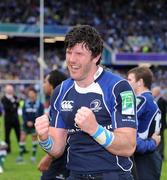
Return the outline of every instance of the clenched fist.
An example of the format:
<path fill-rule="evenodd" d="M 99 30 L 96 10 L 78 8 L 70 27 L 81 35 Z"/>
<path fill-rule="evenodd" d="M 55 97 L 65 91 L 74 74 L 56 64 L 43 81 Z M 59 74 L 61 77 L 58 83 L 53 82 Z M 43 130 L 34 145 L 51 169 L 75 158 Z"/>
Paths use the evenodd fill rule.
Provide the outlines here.
<path fill-rule="evenodd" d="M 47 139 L 48 138 L 49 128 L 49 120 L 47 115 L 46 114 L 41 116 L 37 118 L 36 119 L 35 124 L 35 128 L 38 136 L 41 141 L 43 141 Z"/>
<path fill-rule="evenodd" d="M 82 130 L 90 135 L 94 134 L 96 132 L 98 125 L 97 121 L 96 120 L 95 116 L 91 109 L 90 109 L 86 107 L 82 107 L 79 109 L 78 110 L 75 116 L 75 119 L 74 119 L 76 123 Z"/>

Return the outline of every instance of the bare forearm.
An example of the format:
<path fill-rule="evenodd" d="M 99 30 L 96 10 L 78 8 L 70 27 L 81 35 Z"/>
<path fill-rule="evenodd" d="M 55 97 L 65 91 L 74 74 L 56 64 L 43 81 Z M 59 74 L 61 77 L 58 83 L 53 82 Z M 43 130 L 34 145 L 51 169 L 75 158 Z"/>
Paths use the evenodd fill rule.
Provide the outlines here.
<path fill-rule="evenodd" d="M 53 157 L 57 158 L 61 157 L 64 152 L 65 146 L 66 145 L 60 144 L 58 142 L 57 143 L 55 139 L 54 141 L 54 138 L 51 136 L 53 138 L 54 144 L 53 142 L 53 146 L 50 152 L 48 152 L 49 155 Z"/>
<path fill-rule="evenodd" d="M 125 156 L 127 157 L 131 156 L 134 152 L 136 147 L 136 137 L 135 133 L 134 136 L 130 137 L 124 133 L 114 132 L 114 139 L 112 143 L 107 149 L 107 150 L 113 154 L 121 156 Z"/>
<path fill-rule="evenodd" d="M 94 134 L 91 134 L 91 135 L 96 141 L 110 152 L 113 154 L 121 156 L 129 157 L 130 156 L 134 153 L 136 145 L 136 129 L 130 128 L 118 128 L 113 131 L 115 132 L 112 132 L 108 130 L 100 125 L 99 124 Z"/>
<path fill-rule="evenodd" d="M 56 128 L 58 129 L 52 128 L 50 126 L 49 131 L 49 137 L 50 135 L 53 141 L 53 146 L 50 152 L 49 153 L 50 155 L 55 157 L 56 158 L 60 157 L 64 152 L 66 145 L 66 141 L 67 135 L 66 130 L 60 129 Z"/>

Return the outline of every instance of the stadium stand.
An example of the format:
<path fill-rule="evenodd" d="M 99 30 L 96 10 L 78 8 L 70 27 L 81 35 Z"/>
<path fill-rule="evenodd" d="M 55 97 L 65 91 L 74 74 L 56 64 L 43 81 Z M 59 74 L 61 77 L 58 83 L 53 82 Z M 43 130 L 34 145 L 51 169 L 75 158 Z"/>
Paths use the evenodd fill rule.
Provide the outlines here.
<path fill-rule="evenodd" d="M 149 54 L 151 52 L 162 54 L 167 52 L 167 14 L 166 10 L 167 6 L 167 2 L 162 0 L 156 1 L 150 0 L 149 2 L 145 0 L 138 1 L 132 0 L 118 1 L 110 0 L 112 1 L 103 0 L 103 4 L 100 0 L 87 1 L 86 7 L 84 1 L 80 0 L 74 3 L 74 0 L 69 1 L 65 0 L 61 0 L 53 1 L 49 0 L 44 2 L 45 3 L 44 12 L 44 24 L 53 27 L 58 26 L 62 27 L 67 26 L 72 26 L 76 24 L 89 24 L 94 26 L 99 30 L 103 37 L 105 42 L 109 45 L 111 52 L 124 52 L 139 53 L 141 52 Z M 38 61 L 39 51 L 39 43 L 38 38 L 27 37 L 15 37 L 15 35 L 10 37 L 9 43 L 3 40 L 0 40 L 1 49 L 0 50 L 0 79 L 39 79 L 39 65 Z M 20 0 L 8 0 L 0 2 L 0 25 L 28 25 L 28 27 L 39 24 L 39 0 L 25 0 L 24 2 Z M 45 44 L 45 54 L 46 72 L 50 71 L 55 65 L 65 71 L 64 63 L 63 43 L 57 41 L 56 43 L 47 45 Z M 160 70 L 156 70 L 158 66 L 153 66 L 156 76 L 155 82 L 164 86 L 166 86 L 166 68 L 160 67 Z M 161 65 L 159 61 L 155 60 L 156 65 Z M 110 67 L 114 66 L 111 61 Z M 126 62 L 124 65 L 130 64 Z M 153 11 L 158 13 L 152 13 Z"/>
<path fill-rule="evenodd" d="M 80 0 L 76 2 L 73 0 L 69 1 L 65 0 L 58 0 L 56 1 L 45 1 L 45 6 L 44 10 L 45 16 L 44 20 L 45 24 L 50 25 L 67 25 L 71 26 L 77 24 L 89 24 L 94 26 L 100 31 L 103 36 L 105 41 L 110 45 L 112 49 L 120 51 L 145 52 L 163 52 L 167 50 L 167 45 L 166 41 L 167 37 L 167 20 L 166 22 L 167 14 L 166 10 L 167 6 L 167 1 L 149 1 L 144 0 L 138 1 L 132 0 L 134 1 L 128 0 L 124 1 L 118 0 L 117 1 L 111 0 L 112 1 L 103 0 L 103 4 L 100 0 L 94 1 L 88 1 L 86 7 L 84 1 Z M 14 0 L 9 0 L 0 3 L 0 22 L 7 23 L 14 23 L 35 24 L 39 24 L 39 1 L 35 0 L 18 1 Z"/>

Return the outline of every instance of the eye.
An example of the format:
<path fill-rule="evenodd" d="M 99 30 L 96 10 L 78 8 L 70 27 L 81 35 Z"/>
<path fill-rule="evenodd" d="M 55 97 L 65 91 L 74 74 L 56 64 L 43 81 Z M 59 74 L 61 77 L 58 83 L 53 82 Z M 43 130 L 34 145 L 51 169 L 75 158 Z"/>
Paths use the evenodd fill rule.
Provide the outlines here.
<path fill-rule="evenodd" d="M 80 52 L 78 52 L 75 54 L 81 56 L 83 54 Z"/>

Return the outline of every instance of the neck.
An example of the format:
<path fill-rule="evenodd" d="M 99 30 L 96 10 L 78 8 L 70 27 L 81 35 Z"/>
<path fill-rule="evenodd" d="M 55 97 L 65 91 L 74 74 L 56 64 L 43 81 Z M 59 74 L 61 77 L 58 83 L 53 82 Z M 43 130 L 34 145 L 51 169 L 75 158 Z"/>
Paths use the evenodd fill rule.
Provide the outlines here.
<path fill-rule="evenodd" d="M 142 93 L 150 91 L 148 88 L 144 87 L 140 87 L 140 89 L 139 87 L 136 93 L 138 95 L 142 94 Z"/>
<path fill-rule="evenodd" d="M 76 81 L 77 85 L 84 88 L 89 86 L 90 85 L 94 82 L 96 73 L 98 72 L 99 66 L 96 66 L 88 76 L 88 77 L 83 80 L 79 81 Z"/>

